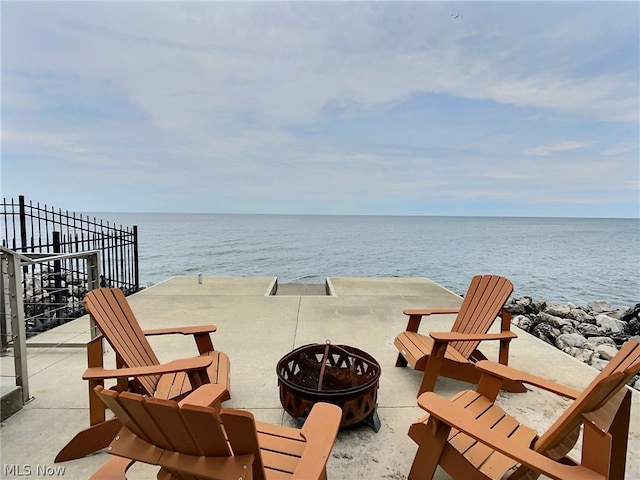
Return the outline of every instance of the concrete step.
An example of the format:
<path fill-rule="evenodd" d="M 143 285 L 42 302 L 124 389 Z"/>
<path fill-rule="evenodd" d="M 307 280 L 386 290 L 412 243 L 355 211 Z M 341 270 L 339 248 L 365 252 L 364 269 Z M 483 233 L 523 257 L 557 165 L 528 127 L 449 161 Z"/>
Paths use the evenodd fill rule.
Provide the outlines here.
<path fill-rule="evenodd" d="M 327 288 L 325 284 L 312 284 L 292 283 L 284 284 L 278 283 L 275 295 L 290 295 L 313 296 L 327 296 Z"/>

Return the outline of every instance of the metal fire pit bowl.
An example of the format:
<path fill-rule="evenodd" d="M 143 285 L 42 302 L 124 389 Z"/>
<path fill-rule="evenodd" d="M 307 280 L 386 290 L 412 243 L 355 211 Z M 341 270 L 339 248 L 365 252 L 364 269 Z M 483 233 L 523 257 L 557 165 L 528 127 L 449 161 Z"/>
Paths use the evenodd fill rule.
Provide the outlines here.
<path fill-rule="evenodd" d="M 341 428 L 365 422 L 378 432 L 381 424 L 376 411 L 377 393 L 381 369 L 379 363 L 369 354 L 356 348 L 344 345 L 332 345 L 329 340 L 324 344 L 311 344 L 300 347 L 281 358 L 277 365 L 277 371 L 281 403 L 285 410 L 302 425 L 315 402 L 329 402 L 342 408 Z"/>

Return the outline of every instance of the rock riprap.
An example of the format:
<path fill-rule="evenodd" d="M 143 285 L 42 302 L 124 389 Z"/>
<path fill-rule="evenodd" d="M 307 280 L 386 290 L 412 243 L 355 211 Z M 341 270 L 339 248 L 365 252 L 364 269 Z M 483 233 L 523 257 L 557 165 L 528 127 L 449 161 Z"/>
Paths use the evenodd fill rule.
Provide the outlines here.
<path fill-rule="evenodd" d="M 616 353 L 623 343 L 631 339 L 640 341 L 640 302 L 632 307 L 624 307 L 614 308 L 606 301 L 596 301 L 583 306 L 577 306 L 573 304 L 560 305 L 543 301 L 536 301 L 527 296 L 510 300 L 505 307 L 513 314 L 512 323 L 522 329 L 579 360 L 597 369 L 601 370 Z M 640 390 L 640 378 L 637 376 L 632 384 L 634 388 Z"/>

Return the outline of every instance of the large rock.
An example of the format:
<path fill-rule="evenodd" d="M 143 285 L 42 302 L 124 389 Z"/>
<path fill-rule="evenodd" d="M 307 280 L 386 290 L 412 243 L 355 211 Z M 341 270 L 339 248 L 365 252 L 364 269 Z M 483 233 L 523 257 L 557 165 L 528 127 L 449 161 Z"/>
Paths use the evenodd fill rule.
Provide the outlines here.
<path fill-rule="evenodd" d="M 628 322 L 632 320 L 633 319 L 640 320 L 640 302 L 633 307 L 629 308 L 623 315 L 621 319 L 622 320 Z"/>
<path fill-rule="evenodd" d="M 569 347 L 562 350 L 564 352 L 570 355 L 580 361 L 589 365 L 593 362 L 594 359 L 598 359 L 600 358 L 598 353 L 594 351 L 588 349 L 576 347 Z"/>
<path fill-rule="evenodd" d="M 569 314 L 567 316 L 572 319 L 577 321 L 580 323 L 590 323 L 595 324 L 595 317 L 589 314 L 580 308 L 575 308 L 570 310 Z"/>
<path fill-rule="evenodd" d="M 600 300 L 600 301 L 589 302 L 587 306 L 589 310 L 595 314 L 603 313 L 612 311 L 614 309 L 613 308 L 608 302 Z"/>
<path fill-rule="evenodd" d="M 552 315 L 545 312 L 541 312 L 537 315 L 539 322 L 547 323 L 558 329 L 560 329 L 565 326 L 569 326 L 574 327 L 575 325 L 574 321 L 570 319 L 563 318 L 559 316 Z"/>
<path fill-rule="evenodd" d="M 585 337 L 578 333 L 563 333 L 557 337 L 555 343 L 556 347 L 562 350 L 570 347 L 575 348 L 575 347 L 579 348 L 583 347 L 587 340 Z"/>
<path fill-rule="evenodd" d="M 561 334 L 560 330 L 547 323 L 540 323 L 536 324 L 531 333 L 542 340 L 555 346 L 555 341 L 557 337 Z"/>
<path fill-rule="evenodd" d="M 629 335 L 633 335 L 635 336 L 640 335 L 640 320 L 636 319 L 633 319 L 627 322 L 627 332 Z"/>
<path fill-rule="evenodd" d="M 531 297 L 525 297 L 527 296 L 516 299 L 509 302 L 506 307 L 512 314 L 517 315 L 522 315 L 526 314 L 537 313 L 537 309 L 534 307 L 533 302 Z"/>
<path fill-rule="evenodd" d="M 622 321 L 609 316 L 604 314 L 600 314 L 596 316 L 596 325 L 602 329 L 603 333 L 624 333 L 628 324 Z"/>
<path fill-rule="evenodd" d="M 527 316 L 523 315 L 517 315 L 512 318 L 512 323 L 518 327 L 528 332 L 530 332 L 533 327 L 535 323 L 533 319 Z"/>
<path fill-rule="evenodd" d="M 594 356 L 589 364 L 593 367 L 600 371 L 604 369 L 609 362 L 605 360 L 601 359 L 596 355 L 597 356 Z"/>
<path fill-rule="evenodd" d="M 571 309 L 567 304 L 567 306 L 563 306 L 555 304 L 548 304 L 543 312 L 553 316 L 566 318 L 570 315 Z"/>
<path fill-rule="evenodd" d="M 618 349 L 614 346 L 606 344 L 601 344 L 603 345 L 598 346 L 596 351 L 601 359 L 609 361 L 618 353 Z"/>
<path fill-rule="evenodd" d="M 594 337 L 587 338 L 587 341 L 581 347 L 589 349 L 596 351 L 599 346 L 604 345 L 609 345 L 615 348 L 616 344 L 615 341 L 609 337 L 603 336 Z"/>

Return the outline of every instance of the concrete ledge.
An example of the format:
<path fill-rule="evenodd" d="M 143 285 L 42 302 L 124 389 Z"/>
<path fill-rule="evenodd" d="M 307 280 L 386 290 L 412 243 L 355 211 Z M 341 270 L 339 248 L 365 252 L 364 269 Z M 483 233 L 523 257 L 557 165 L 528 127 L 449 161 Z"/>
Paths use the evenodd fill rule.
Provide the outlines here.
<path fill-rule="evenodd" d="M 0 390 L 1 391 L 0 414 L 0 421 L 4 422 L 8 418 L 22 409 L 23 406 L 22 401 L 22 388 L 18 386 L 10 387 L 3 387 Z"/>

